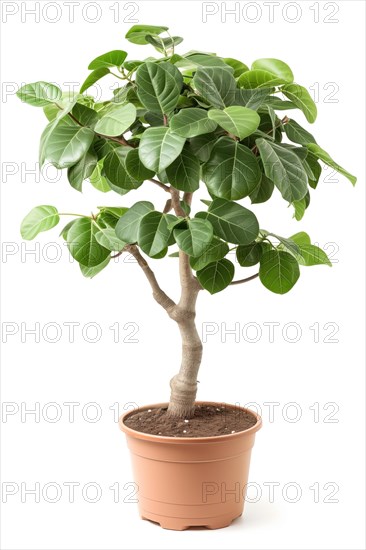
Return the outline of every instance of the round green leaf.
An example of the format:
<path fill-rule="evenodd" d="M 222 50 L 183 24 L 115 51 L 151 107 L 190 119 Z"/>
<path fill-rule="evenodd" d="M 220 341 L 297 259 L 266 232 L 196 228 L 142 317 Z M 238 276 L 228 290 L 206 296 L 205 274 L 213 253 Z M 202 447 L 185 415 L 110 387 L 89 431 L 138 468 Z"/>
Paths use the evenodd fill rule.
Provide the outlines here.
<path fill-rule="evenodd" d="M 80 89 L 81 94 L 89 88 L 99 80 L 106 75 L 110 73 L 110 70 L 107 68 L 99 68 L 94 71 L 88 75 L 88 76 L 82 85 Z"/>
<path fill-rule="evenodd" d="M 265 252 L 261 258 L 260 263 L 259 276 L 262 283 L 268 290 L 278 294 L 284 294 L 291 290 L 297 281 L 300 275 L 299 265 L 296 259 L 290 254 L 286 252 L 275 250 L 270 250 L 272 251 Z"/>
<path fill-rule="evenodd" d="M 144 181 L 152 178 L 156 173 L 146 168 L 141 161 L 138 149 L 131 149 L 127 154 L 125 160 L 125 166 L 128 173 L 134 180 L 139 181 Z"/>
<path fill-rule="evenodd" d="M 171 132 L 169 128 L 163 127 L 155 127 L 149 128 L 142 135 L 139 148 L 139 156 L 144 166 L 155 173 L 159 173 L 165 170 L 178 156 L 181 152 L 185 142 L 185 138 Z"/>
<path fill-rule="evenodd" d="M 151 211 L 142 218 L 139 226 L 138 239 L 138 243 L 140 247 L 145 253 L 151 257 L 155 257 L 167 248 L 171 232 L 170 225 L 176 218 L 175 216 L 154 211 Z"/>
<path fill-rule="evenodd" d="M 115 67 L 120 67 L 123 63 L 127 56 L 127 52 L 120 50 L 113 50 L 95 58 L 89 65 L 87 69 L 94 70 L 102 68 Z"/>
<path fill-rule="evenodd" d="M 130 149 L 126 147 L 117 147 L 110 152 L 105 159 L 103 165 L 105 174 L 113 189 L 117 192 L 120 190 L 127 190 L 138 189 L 144 180 L 138 181 L 131 177 L 126 168 L 125 161 L 126 155 Z"/>
<path fill-rule="evenodd" d="M 357 178 L 351 174 L 332 159 L 328 153 L 318 145 L 314 143 L 311 143 L 307 145 L 308 150 L 321 160 L 326 164 L 334 169 L 349 179 L 349 180 L 354 186 L 357 182 Z"/>
<path fill-rule="evenodd" d="M 273 73 L 263 70 L 251 70 L 244 73 L 239 77 L 238 81 L 238 85 L 241 87 L 251 89 L 265 87 L 267 88 L 284 84 L 287 82 L 285 79 L 277 77 Z"/>
<path fill-rule="evenodd" d="M 200 174 L 200 164 L 198 159 L 192 152 L 189 146 L 185 145 L 181 153 L 172 164 L 169 165 L 166 169 L 166 173 L 169 181 L 173 187 L 182 191 L 189 192 L 194 192 L 199 188 Z"/>
<path fill-rule="evenodd" d="M 234 276 L 235 268 L 232 262 L 224 258 L 224 259 L 209 264 L 201 270 L 197 271 L 196 275 L 202 287 L 209 291 L 212 294 L 219 292 L 226 288 L 232 281 Z"/>
<path fill-rule="evenodd" d="M 181 250 L 190 256 L 196 257 L 201 255 L 210 243 L 213 237 L 213 228 L 210 222 L 202 219 L 195 218 L 188 221 L 188 225 L 187 229 L 174 229 L 174 236 L 178 245 Z"/>
<path fill-rule="evenodd" d="M 158 35 L 168 30 L 168 27 L 162 26 L 146 25 L 142 25 L 138 24 L 135 25 L 126 33 L 125 38 L 129 41 L 136 44 L 142 45 L 149 44 L 146 40 L 146 35 L 152 34 L 156 34 Z"/>
<path fill-rule="evenodd" d="M 81 265 L 88 267 L 94 267 L 100 264 L 109 256 L 110 252 L 108 249 L 99 244 L 96 238 L 96 234 L 99 230 L 90 218 L 79 218 L 70 228 L 67 235 L 68 248 L 71 254 Z"/>
<path fill-rule="evenodd" d="M 170 127 L 172 131 L 186 138 L 191 138 L 203 134 L 207 134 L 215 130 L 217 126 L 216 122 L 208 118 L 208 113 L 204 109 L 194 108 L 186 108 L 181 110 L 171 118 Z"/>
<path fill-rule="evenodd" d="M 26 240 L 32 240 L 41 232 L 51 229 L 59 223 L 60 219 L 57 209 L 55 207 L 47 205 L 41 205 L 43 206 L 38 206 L 32 209 L 26 217 L 22 221 L 20 230 L 22 238 Z"/>
<path fill-rule="evenodd" d="M 43 107 L 50 104 L 54 103 L 61 99 L 62 95 L 60 88 L 50 83 L 42 81 L 39 81 L 34 83 L 23 85 L 18 91 L 16 95 L 24 102 L 30 105 L 38 107 Z"/>
<path fill-rule="evenodd" d="M 77 163 L 87 152 L 94 138 L 94 132 L 90 129 L 78 126 L 75 124 L 71 125 L 61 123 L 50 129 L 50 133 L 46 137 L 43 155 L 48 161 L 60 169 L 69 167 Z"/>
<path fill-rule="evenodd" d="M 264 58 L 256 60 L 252 63 L 251 70 L 261 70 L 266 71 L 272 74 L 276 77 L 281 79 L 289 83 L 293 82 L 294 76 L 289 66 L 284 62 L 280 60 L 272 58 Z"/>
<path fill-rule="evenodd" d="M 166 62 L 158 63 L 146 62 L 137 69 L 136 76 L 136 83 L 138 87 L 137 93 L 141 102 L 149 111 L 157 113 L 168 114 L 172 112 L 176 106 L 178 102 L 183 84 L 183 78 L 179 70 L 173 64 Z"/>
<path fill-rule="evenodd" d="M 260 153 L 261 158 L 266 176 L 278 187 L 284 199 L 291 203 L 302 198 L 306 195 L 308 188 L 308 182 L 306 173 L 300 160 L 296 154 L 290 149 L 269 141 L 263 138 L 256 139 L 256 145 Z"/>
<path fill-rule="evenodd" d="M 214 234 L 219 237 L 228 242 L 236 244 L 249 244 L 256 239 L 259 233 L 259 227 L 258 220 L 252 212 L 239 204 L 219 198 L 212 201 L 207 212 L 201 212 L 197 213 L 197 217 L 209 220 L 214 229 Z"/>
<path fill-rule="evenodd" d="M 281 90 L 285 96 L 293 102 L 304 114 L 308 122 L 312 123 L 316 120 L 317 114 L 317 107 L 306 88 L 297 84 L 289 84 L 282 87 Z"/>
<path fill-rule="evenodd" d="M 218 197 L 224 198 L 230 200 L 237 200 L 247 196 L 254 190 L 261 180 L 261 172 L 256 157 L 247 147 L 228 137 L 222 137 L 216 143 L 213 148 L 208 162 L 203 165 L 202 174 L 202 178 L 211 193 Z"/>
<path fill-rule="evenodd" d="M 240 61 L 233 58 L 224 58 L 223 61 L 232 68 L 234 69 L 234 73 L 233 74 L 234 78 L 238 78 L 243 73 L 249 70 L 249 67 Z"/>
<path fill-rule="evenodd" d="M 95 237 L 99 244 L 104 247 L 111 251 L 115 251 L 119 252 L 124 248 L 126 244 L 117 237 L 114 228 L 103 228 L 96 233 Z"/>
<path fill-rule="evenodd" d="M 242 140 L 253 133 L 258 127 L 260 123 L 260 118 L 256 111 L 245 107 L 236 106 L 232 106 L 221 110 L 212 109 L 208 111 L 208 118 L 214 121 L 228 132 L 238 137 Z"/>
<path fill-rule="evenodd" d="M 147 201 L 141 201 L 136 203 L 124 214 L 120 218 L 115 228 L 116 234 L 119 239 L 129 244 L 138 242 L 139 229 L 142 218 L 154 209 L 154 205 Z"/>
<path fill-rule="evenodd" d="M 219 67 L 213 68 L 199 68 L 195 74 L 192 83 L 195 89 L 201 97 L 214 107 L 218 109 L 223 109 L 227 106 L 232 105 L 235 101 L 236 81 L 232 74 L 227 69 Z"/>
<path fill-rule="evenodd" d="M 229 251 L 229 247 L 227 243 L 218 238 L 214 236 L 208 247 L 204 250 L 203 254 L 197 257 L 190 257 L 190 264 L 192 268 L 197 271 L 202 269 L 210 263 L 223 259 Z"/>
<path fill-rule="evenodd" d="M 82 192 L 82 184 L 84 180 L 90 177 L 93 173 L 97 165 L 98 159 L 96 154 L 90 148 L 85 155 L 74 165 L 69 168 L 67 174 L 70 185 L 75 189 Z"/>
<path fill-rule="evenodd" d="M 118 136 L 125 132 L 133 123 L 136 119 L 136 107 L 131 103 L 121 106 L 117 106 L 109 110 L 97 123 L 94 128 L 96 133 L 108 136 Z"/>
<path fill-rule="evenodd" d="M 236 255 L 239 265 L 243 267 L 250 267 L 256 265 L 259 261 L 263 252 L 262 248 L 261 243 L 254 242 L 248 245 L 240 245 L 236 251 Z"/>

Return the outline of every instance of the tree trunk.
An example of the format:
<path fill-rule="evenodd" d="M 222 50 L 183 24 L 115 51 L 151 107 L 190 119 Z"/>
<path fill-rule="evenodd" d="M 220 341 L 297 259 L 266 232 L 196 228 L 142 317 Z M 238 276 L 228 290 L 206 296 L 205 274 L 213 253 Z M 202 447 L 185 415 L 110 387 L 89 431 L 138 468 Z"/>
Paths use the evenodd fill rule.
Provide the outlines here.
<path fill-rule="evenodd" d="M 171 416 L 185 417 L 193 416 L 195 400 L 197 391 L 197 378 L 202 356 L 202 343 L 195 324 L 196 306 L 197 297 L 201 287 L 193 275 L 189 262 L 188 256 L 180 251 L 179 261 L 180 267 L 180 277 L 182 290 L 180 300 L 176 307 L 171 311 L 170 315 L 177 323 L 180 331 L 182 343 L 182 360 L 179 372 L 172 378 L 170 383 L 171 389 L 171 394 L 168 412 Z"/>

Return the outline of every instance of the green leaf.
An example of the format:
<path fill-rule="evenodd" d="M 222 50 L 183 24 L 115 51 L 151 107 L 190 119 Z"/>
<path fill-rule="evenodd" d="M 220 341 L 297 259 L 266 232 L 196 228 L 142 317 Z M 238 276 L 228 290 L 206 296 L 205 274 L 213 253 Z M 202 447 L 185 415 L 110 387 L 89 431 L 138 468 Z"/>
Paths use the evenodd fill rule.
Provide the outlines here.
<path fill-rule="evenodd" d="M 265 87 L 266 88 L 286 84 L 287 81 L 285 79 L 277 77 L 272 73 L 264 70 L 251 70 L 244 73 L 239 77 L 238 82 L 238 86 L 249 89 L 261 88 Z"/>
<path fill-rule="evenodd" d="M 93 220 L 89 218 L 79 218 L 70 228 L 67 237 L 68 248 L 73 258 L 86 267 L 94 267 L 100 264 L 109 256 L 110 252 L 108 249 L 100 245 L 96 239 L 96 234 L 98 230 Z"/>
<path fill-rule="evenodd" d="M 259 277 L 263 285 L 272 292 L 279 294 L 284 294 L 291 290 L 297 281 L 300 275 L 299 265 L 296 259 L 290 254 L 284 251 L 273 250 L 263 253 L 260 262 Z"/>
<path fill-rule="evenodd" d="M 311 244 L 311 240 L 309 235 L 307 233 L 303 232 L 299 232 L 289 237 L 289 241 L 290 240 L 296 243 L 299 247 L 303 245 L 309 245 Z"/>
<path fill-rule="evenodd" d="M 261 180 L 257 187 L 250 193 L 251 204 L 258 204 L 263 203 L 267 201 L 271 198 L 274 188 L 274 183 L 262 173 Z"/>
<path fill-rule="evenodd" d="M 214 236 L 208 247 L 204 250 L 203 254 L 197 257 L 190 257 L 190 264 L 192 268 L 197 271 L 202 269 L 210 263 L 220 260 L 226 256 L 229 251 L 229 247 L 227 243 L 218 238 Z"/>
<path fill-rule="evenodd" d="M 307 145 L 308 150 L 312 152 L 317 158 L 321 160 L 327 165 L 333 168 L 337 171 L 343 175 L 354 185 L 356 184 L 357 178 L 351 174 L 346 170 L 336 163 L 330 156 L 327 152 L 318 145 L 313 143 Z"/>
<path fill-rule="evenodd" d="M 139 156 L 144 166 L 155 173 L 159 173 L 166 169 L 181 153 L 185 142 L 185 138 L 171 132 L 170 128 L 164 127 L 155 127 L 149 128 L 142 135 L 139 148 Z"/>
<path fill-rule="evenodd" d="M 316 143 L 315 138 L 306 130 L 300 126 L 297 122 L 291 119 L 284 125 L 284 130 L 287 136 L 292 142 L 297 143 L 302 145 L 306 145 L 309 143 Z"/>
<path fill-rule="evenodd" d="M 88 69 L 92 70 L 101 69 L 99 68 L 120 67 L 123 63 L 127 56 L 127 52 L 120 50 L 114 50 L 101 55 L 96 58 L 89 64 Z"/>
<path fill-rule="evenodd" d="M 201 270 L 197 271 L 197 277 L 202 287 L 209 291 L 212 295 L 223 290 L 232 282 L 235 271 L 234 265 L 228 259 L 223 259 L 209 264 Z"/>
<path fill-rule="evenodd" d="M 33 240 L 40 232 L 47 231 L 55 226 L 59 223 L 60 219 L 57 209 L 55 207 L 47 205 L 41 205 L 43 206 L 38 206 L 32 209 L 26 217 L 22 221 L 20 230 L 22 238 L 26 240 Z"/>
<path fill-rule="evenodd" d="M 332 263 L 325 252 L 317 246 L 310 244 L 303 244 L 299 245 L 300 255 L 297 259 L 300 264 L 305 266 L 309 266 L 320 265 L 324 264 L 332 267 Z"/>
<path fill-rule="evenodd" d="M 102 174 L 103 165 L 104 163 L 104 159 L 100 159 L 102 160 L 99 160 L 94 170 L 90 176 L 89 175 L 89 180 L 91 184 L 93 187 L 101 192 L 105 193 L 111 191 L 111 188 L 106 179 Z"/>
<path fill-rule="evenodd" d="M 141 249 L 150 257 L 155 257 L 167 248 L 170 236 L 172 231 L 169 226 L 176 218 L 175 216 L 154 211 L 151 211 L 142 218 L 139 226 L 138 243 Z"/>
<path fill-rule="evenodd" d="M 225 108 L 224 110 L 212 109 L 208 111 L 208 118 L 212 120 L 218 124 L 228 132 L 240 138 L 241 140 L 253 133 L 258 127 L 260 123 L 260 116 L 253 110 L 245 107 L 235 106 Z"/>
<path fill-rule="evenodd" d="M 72 126 L 58 123 L 47 136 L 44 146 L 44 157 L 51 163 L 60 169 L 69 167 L 77 163 L 87 152 L 94 138 L 94 134 L 92 130 L 78 126 L 74 124 Z"/>
<path fill-rule="evenodd" d="M 223 61 L 232 68 L 234 69 L 234 73 L 233 74 L 234 78 L 237 78 L 241 76 L 241 74 L 249 70 L 249 67 L 240 61 L 233 58 L 224 58 Z"/>
<path fill-rule="evenodd" d="M 170 126 L 171 130 L 183 137 L 190 138 L 203 134 L 207 134 L 216 129 L 217 125 L 214 121 L 209 119 L 207 111 L 199 108 L 186 108 L 181 110 L 170 119 Z"/>
<path fill-rule="evenodd" d="M 189 192 L 194 192 L 199 188 L 200 176 L 200 164 L 198 159 L 191 151 L 188 145 L 185 145 L 181 153 L 172 164 L 166 168 L 166 174 L 172 186 L 182 191 Z"/>
<path fill-rule="evenodd" d="M 191 53 L 185 55 L 183 59 L 177 63 L 177 66 L 183 66 L 186 70 L 190 68 L 194 70 L 198 67 L 199 68 L 216 68 L 223 69 L 232 74 L 234 70 L 222 59 L 213 54 L 209 54 L 198 52 Z"/>
<path fill-rule="evenodd" d="M 126 33 L 125 38 L 130 42 L 135 44 L 144 45 L 149 43 L 146 40 L 146 35 L 152 34 L 156 34 L 158 35 L 168 30 L 168 27 L 162 26 L 146 25 L 142 25 L 138 24 L 133 26 L 132 26 L 130 30 Z"/>
<path fill-rule="evenodd" d="M 132 103 L 128 103 L 125 105 L 118 105 L 107 112 L 97 123 L 95 127 L 95 133 L 101 134 L 112 137 L 121 135 L 132 125 L 136 118 L 136 108 Z"/>
<path fill-rule="evenodd" d="M 294 207 L 294 218 L 298 221 L 300 221 L 303 217 L 305 213 L 306 207 L 306 201 L 304 197 L 303 199 L 296 201 L 292 203 Z"/>
<path fill-rule="evenodd" d="M 114 228 L 103 228 L 94 235 L 99 244 L 110 251 L 114 251 L 119 252 L 125 247 L 126 243 L 117 238 Z"/>
<path fill-rule="evenodd" d="M 141 201 L 134 204 L 120 219 L 117 224 L 115 229 L 117 237 L 121 240 L 129 244 L 138 242 L 140 224 L 143 217 L 154 209 L 154 205 L 147 201 Z"/>
<path fill-rule="evenodd" d="M 304 197 L 307 192 L 307 178 L 306 173 L 297 155 L 289 149 L 268 141 L 262 138 L 256 139 L 256 145 L 260 153 L 261 159 L 263 163 L 265 173 L 268 178 L 273 181 L 280 191 L 284 199 L 291 203 Z"/>
<path fill-rule="evenodd" d="M 126 168 L 125 162 L 126 156 L 130 150 L 129 148 L 121 146 L 114 149 L 108 154 L 104 161 L 104 171 L 109 183 L 114 191 L 118 192 L 121 190 L 128 190 L 137 189 L 142 184 L 143 180 L 139 181 L 131 177 Z"/>
<path fill-rule="evenodd" d="M 137 69 L 136 76 L 136 83 L 138 87 L 137 94 L 142 104 L 151 112 L 167 114 L 171 113 L 177 105 L 183 84 L 183 78 L 179 70 L 173 65 L 167 62 L 158 63 L 146 62 Z"/>
<path fill-rule="evenodd" d="M 266 88 L 248 89 L 241 88 L 236 90 L 235 99 L 235 105 L 243 106 L 255 110 L 257 110 L 263 103 L 268 102 L 268 94 L 271 90 L 270 88 Z"/>
<path fill-rule="evenodd" d="M 272 58 L 264 58 L 256 60 L 252 63 L 251 70 L 259 70 L 266 71 L 270 73 L 274 76 L 289 83 L 293 82 L 294 76 L 290 68 L 287 64 L 280 60 Z"/>
<path fill-rule="evenodd" d="M 168 49 L 169 50 L 183 42 L 183 37 L 175 36 L 163 38 L 157 35 L 149 34 L 145 36 L 146 41 L 155 47 L 155 49 L 161 53 L 165 53 Z"/>
<path fill-rule="evenodd" d="M 199 68 L 194 77 L 192 83 L 195 89 L 209 104 L 218 109 L 223 109 L 227 106 L 232 105 L 235 100 L 236 82 L 234 78 L 230 72 L 223 68 Z"/>
<path fill-rule="evenodd" d="M 99 68 L 101 69 L 97 69 L 88 75 L 88 76 L 82 85 L 80 89 L 81 94 L 89 88 L 99 80 L 106 75 L 110 73 L 110 70 L 106 68 Z"/>
<path fill-rule="evenodd" d="M 134 180 L 139 181 L 144 181 L 152 178 L 156 173 L 146 168 L 141 161 L 138 149 L 131 149 L 127 154 L 125 160 L 125 167 L 128 173 Z"/>
<path fill-rule="evenodd" d="M 247 196 L 254 190 L 261 180 L 261 174 L 257 160 L 254 154 L 247 147 L 228 137 L 221 137 L 213 147 L 209 161 L 203 165 L 202 178 L 211 193 L 218 197 L 230 200 L 237 200 Z"/>
<path fill-rule="evenodd" d="M 188 225 L 187 229 L 174 229 L 174 236 L 178 245 L 181 250 L 190 256 L 196 257 L 201 255 L 211 242 L 213 237 L 213 227 L 209 221 L 197 218 L 188 221 Z"/>
<path fill-rule="evenodd" d="M 316 119 L 317 115 L 317 107 L 306 88 L 297 84 L 289 84 L 282 87 L 281 90 L 285 96 L 293 102 L 304 114 L 306 118 L 309 123 L 313 123 Z"/>
<path fill-rule="evenodd" d="M 76 103 L 72 110 L 72 114 L 78 121 L 81 125 L 86 126 L 93 128 L 98 121 L 99 117 L 97 112 L 93 109 L 88 107 L 85 105 L 78 103 Z"/>
<path fill-rule="evenodd" d="M 261 243 L 254 242 L 247 245 L 239 245 L 236 251 L 236 255 L 239 265 L 243 267 L 250 267 L 256 265 L 259 261 L 263 253 L 263 249 Z"/>
<path fill-rule="evenodd" d="M 190 139 L 189 144 L 193 152 L 201 162 L 207 162 L 209 159 L 214 145 L 218 139 L 218 135 L 214 133 L 210 133 L 208 134 L 200 135 Z"/>
<path fill-rule="evenodd" d="M 50 104 L 54 103 L 61 99 L 62 95 L 60 88 L 50 83 L 42 81 L 38 81 L 38 82 L 27 84 L 21 87 L 16 94 L 21 100 L 21 101 L 33 106 L 39 107 L 43 107 Z"/>
<path fill-rule="evenodd" d="M 81 264 L 79 264 L 79 265 L 82 275 L 88 278 L 92 278 L 103 270 L 109 263 L 111 258 L 110 254 L 105 260 L 96 266 L 91 267 L 87 267 Z"/>
<path fill-rule="evenodd" d="M 236 203 L 219 198 L 212 201 L 207 212 L 201 212 L 197 213 L 196 217 L 208 219 L 213 226 L 215 235 L 230 243 L 239 244 L 249 244 L 257 238 L 259 231 L 259 225 L 256 217 L 251 211 Z"/>
<path fill-rule="evenodd" d="M 75 189 L 81 192 L 82 190 L 82 184 L 85 179 L 90 178 L 94 171 L 97 165 L 98 159 L 96 154 L 90 148 L 86 153 L 77 163 L 72 166 L 68 168 L 67 174 L 70 185 Z"/>

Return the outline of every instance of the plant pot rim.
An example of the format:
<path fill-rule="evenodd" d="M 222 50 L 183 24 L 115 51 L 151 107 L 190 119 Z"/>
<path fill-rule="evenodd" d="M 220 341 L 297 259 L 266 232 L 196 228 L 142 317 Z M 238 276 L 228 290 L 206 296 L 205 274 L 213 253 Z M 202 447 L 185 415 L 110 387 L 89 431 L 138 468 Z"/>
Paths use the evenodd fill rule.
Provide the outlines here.
<path fill-rule="evenodd" d="M 243 411 L 251 413 L 257 420 L 256 424 L 245 430 L 238 432 L 216 436 L 196 437 L 184 437 L 166 436 L 150 434 L 131 429 L 124 423 L 127 418 L 138 411 L 142 411 L 150 409 L 154 409 L 168 406 L 168 402 L 142 406 L 136 409 L 127 411 L 119 417 L 119 428 L 127 435 L 135 438 L 153 442 L 174 443 L 178 444 L 187 443 L 191 444 L 200 443 L 208 443 L 222 441 L 226 441 L 229 439 L 239 438 L 245 436 L 253 434 L 261 428 L 262 422 L 260 415 L 250 409 L 222 402 L 200 401 L 196 401 L 197 405 L 225 406 L 234 409 L 240 409 Z"/>

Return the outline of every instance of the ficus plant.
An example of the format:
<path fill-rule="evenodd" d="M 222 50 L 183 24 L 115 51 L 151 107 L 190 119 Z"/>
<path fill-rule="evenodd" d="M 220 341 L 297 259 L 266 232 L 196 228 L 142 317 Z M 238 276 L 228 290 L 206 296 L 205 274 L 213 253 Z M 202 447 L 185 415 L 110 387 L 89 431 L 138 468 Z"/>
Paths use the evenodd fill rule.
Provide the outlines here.
<path fill-rule="evenodd" d="M 50 163 L 59 169 L 67 169 L 68 183 L 79 192 L 85 179 L 103 193 L 113 191 L 122 196 L 145 185 L 156 187 L 158 209 L 149 201 L 141 200 L 127 207 L 123 197 L 121 206 L 101 206 L 91 215 L 59 213 L 55 206 L 45 205 L 35 207 L 22 221 L 21 232 L 23 239 L 34 239 L 39 233 L 55 227 L 63 216 L 73 216 L 60 233 L 85 277 L 93 277 L 106 267 L 112 258 L 127 252 L 134 257 L 150 284 L 156 301 L 178 325 L 182 341 L 182 360 L 180 370 L 170 381 L 171 393 L 168 414 L 187 417 L 193 413 L 197 389 L 197 374 L 201 363 L 202 345 L 195 323 L 196 299 L 203 289 L 213 294 L 257 278 L 270 291 L 283 295 L 291 290 L 299 278 L 301 266 L 332 265 L 326 253 L 312 242 L 304 231 L 286 238 L 259 225 L 256 215 L 246 206 L 265 202 L 278 193 L 292 207 L 290 211 L 297 221 L 302 219 L 319 182 L 323 163 L 338 171 L 355 184 L 357 179 L 336 163 L 316 141 L 311 133 L 291 117 L 300 109 L 309 123 L 314 123 L 318 110 L 307 90 L 295 82 L 292 70 L 282 61 L 270 58 L 255 60 L 250 67 L 240 60 L 197 51 L 179 54 L 174 51 L 183 38 L 170 35 L 164 26 L 134 25 L 126 35 L 127 40 L 135 44 L 153 46 L 161 56 L 139 60 L 129 59 L 126 51 L 114 50 L 99 56 L 89 64 L 90 73 L 76 95 L 64 94 L 56 84 L 37 82 L 23 86 L 17 94 L 23 102 L 42 108 L 49 121 L 40 139 L 40 164 Z M 179 257 L 180 298 L 176 302 L 163 291 L 146 258 L 161 259 Z M 89 92 L 95 82 L 112 75 L 122 82 L 107 101 L 96 101 Z M 236 254 L 237 265 L 245 268 L 260 265 L 256 274 L 234 278 L 233 250 Z M 192 200 L 204 187 L 208 198 L 194 203 L 197 213 L 192 213 Z"/>

